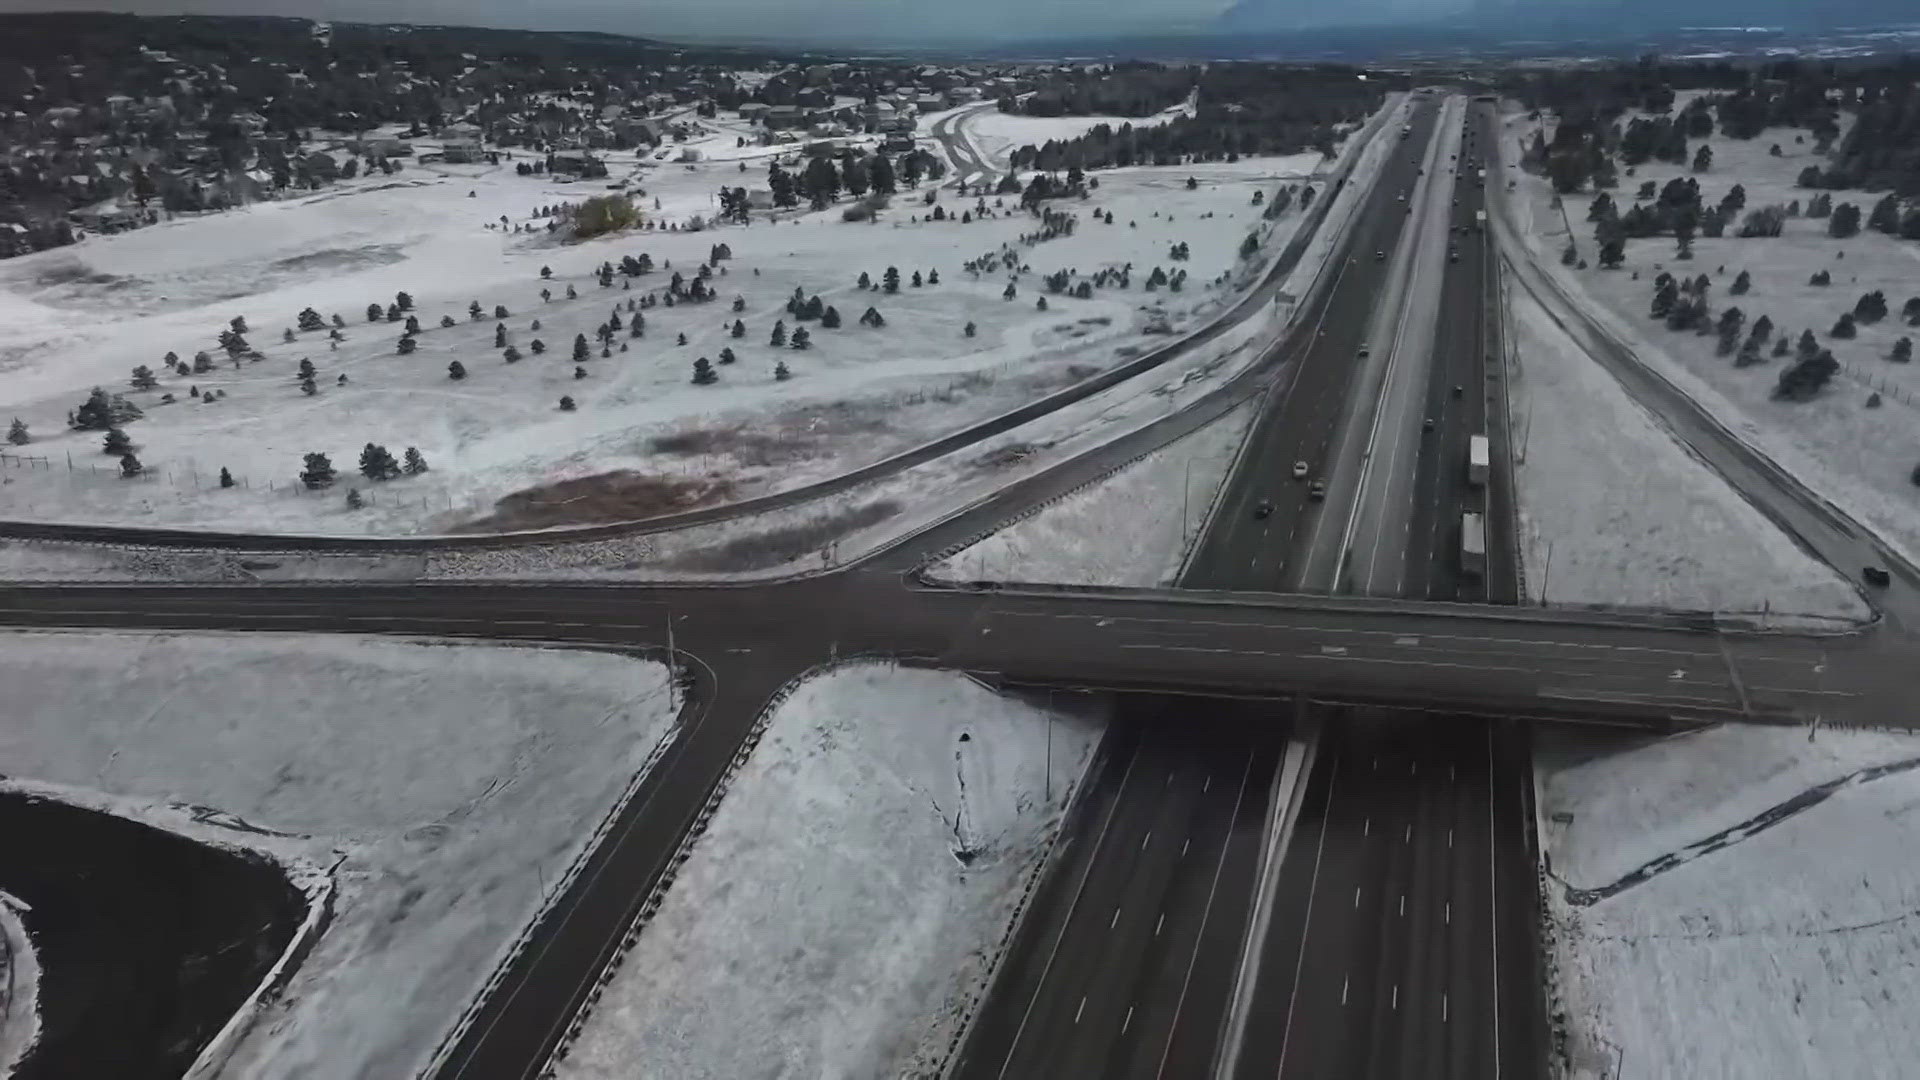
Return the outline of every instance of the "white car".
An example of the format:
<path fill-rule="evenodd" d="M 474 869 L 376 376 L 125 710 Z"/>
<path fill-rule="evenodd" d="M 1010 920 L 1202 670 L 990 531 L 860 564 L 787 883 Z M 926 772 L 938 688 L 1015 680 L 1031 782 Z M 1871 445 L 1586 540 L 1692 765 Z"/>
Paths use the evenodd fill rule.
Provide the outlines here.
<path fill-rule="evenodd" d="M 1303 479 L 1308 475 L 1309 469 L 1307 462 L 1303 461 L 1296 461 L 1292 467 L 1292 476 L 1296 479 Z"/>

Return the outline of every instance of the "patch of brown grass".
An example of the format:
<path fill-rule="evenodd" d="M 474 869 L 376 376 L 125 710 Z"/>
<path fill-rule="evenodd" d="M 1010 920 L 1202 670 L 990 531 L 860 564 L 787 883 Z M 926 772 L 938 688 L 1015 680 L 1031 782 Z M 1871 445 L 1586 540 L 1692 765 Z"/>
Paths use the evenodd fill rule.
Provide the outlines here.
<path fill-rule="evenodd" d="M 625 470 L 616 470 L 589 476 L 559 481 L 516 491 L 497 500 L 492 514 L 457 525 L 453 531 L 467 533 L 490 533 L 639 520 L 721 502 L 732 494 L 732 483 L 721 479 L 664 477 Z"/>

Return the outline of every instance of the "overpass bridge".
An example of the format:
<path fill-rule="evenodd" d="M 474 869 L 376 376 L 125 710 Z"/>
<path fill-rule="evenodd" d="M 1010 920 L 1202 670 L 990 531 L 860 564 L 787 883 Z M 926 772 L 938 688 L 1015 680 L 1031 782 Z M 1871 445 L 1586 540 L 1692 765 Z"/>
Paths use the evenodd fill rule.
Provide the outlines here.
<path fill-rule="evenodd" d="M 718 672 L 745 666 L 789 674 L 852 655 L 883 655 L 970 671 L 1008 683 L 1278 696 L 1483 713 L 1654 724 L 1741 720 L 1902 724 L 1906 706 L 1894 636 L 1876 628 L 1845 634 L 1772 633 L 1700 626 L 1681 616 L 1588 613 L 1417 601 L 1236 592 L 1018 587 L 983 590 L 927 588 L 898 573 L 854 570 L 787 582 L 728 587 L 444 584 L 77 586 L 0 588 L 0 620 L 12 625 L 193 630 L 319 631 L 554 642 L 657 651 L 671 646 Z"/>

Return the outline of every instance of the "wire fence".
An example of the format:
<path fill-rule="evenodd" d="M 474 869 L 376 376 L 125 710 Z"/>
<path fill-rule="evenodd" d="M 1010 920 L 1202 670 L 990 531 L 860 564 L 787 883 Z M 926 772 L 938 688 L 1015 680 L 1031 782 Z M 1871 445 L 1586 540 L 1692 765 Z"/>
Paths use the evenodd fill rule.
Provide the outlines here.
<path fill-rule="evenodd" d="M 260 492 L 276 498 L 323 500 L 345 500 L 348 490 L 358 490 L 363 505 L 401 509 L 413 507 L 425 512 L 483 509 L 491 500 L 459 500 L 450 488 L 431 492 L 408 488 L 403 484 L 391 486 L 344 472 L 329 484 L 311 488 L 296 477 L 259 479 L 228 471 L 232 484 L 222 485 L 220 470 L 206 471 L 191 463 L 183 466 L 159 465 L 128 474 L 116 460 L 97 462 L 75 459 L 70 452 L 62 457 L 8 452 L 0 454 L 0 478 L 10 473 L 46 474 L 54 483 L 64 482 L 68 487 L 93 490 L 163 487 L 178 490 L 212 490 L 228 487 L 237 491 Z"/>
<path fill-rule="evenodd" d="M 1879 375 L 1863 370 L 1851 363 L 1842 362 L 1840 366 L 1841 373 L 1852 381 L 1881 395 L 1883 400 L 1890 399 L 1912 408 L 1920 409 L 1920 403 L 1916 403 L 1913 393 L 1898 384 L 1888 381 L 1884 374 Z"/>

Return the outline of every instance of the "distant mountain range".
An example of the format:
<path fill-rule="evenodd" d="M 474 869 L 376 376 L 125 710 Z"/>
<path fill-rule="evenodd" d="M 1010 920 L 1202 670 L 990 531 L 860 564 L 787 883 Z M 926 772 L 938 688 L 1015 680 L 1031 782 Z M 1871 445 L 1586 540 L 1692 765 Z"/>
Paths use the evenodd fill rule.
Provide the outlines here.
<path fill-rule="evenodd" d="M 1270 33 L 1343 27 L 1392 27 L 1494 31 L 1511 34 L 1539 34 L 1552 37 L 1631 33 L 1702 27 L 1728 28 L 1762 27 L 1801 31 L 1820 31 L 1852 26 L 1920 22 L 1920 7 L 1912 0 L 1697 0 L 1681 3 L 1662 0 L 1446 0 L 1415 9 L 1402 0 L 1352 0 L 1335 8 L 1315 5 L 1313 15 L 1303 15 L 1300 0 L 1239 0 L 1218 17 L 1217 27 L 1224 33 Z"/>

